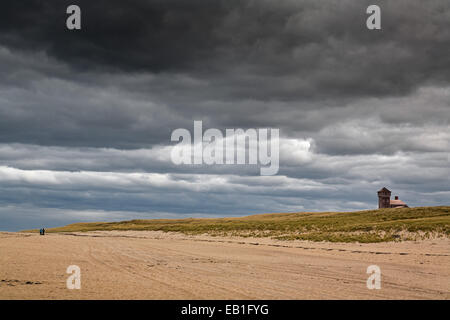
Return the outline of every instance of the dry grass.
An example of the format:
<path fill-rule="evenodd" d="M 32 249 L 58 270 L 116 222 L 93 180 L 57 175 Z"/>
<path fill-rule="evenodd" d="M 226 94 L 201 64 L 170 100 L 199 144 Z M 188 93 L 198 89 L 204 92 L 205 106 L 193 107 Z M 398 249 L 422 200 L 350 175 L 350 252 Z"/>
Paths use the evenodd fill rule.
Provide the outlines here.
<path fill-rule="evenodd" d="M 268 237 L 286 240 L 303 240 L 341 242 L 379 242 L 422 239 L 432 237 L 450 237 L 450 206 L 442 206 L 440 207 L 426 207 L 395 209 L 386 209 L 350 212 L 288 213 L 266 214 L 235 218 L 200 219 L 173 219 L 135 220 L 119 222 L 99 223 L 77 223 L 58 228 L 48 229 L 47 232 L 81 232 L 105 230 L 139 230 L 173 232 L 178 232 L 189 234 L 229 235 L 247 237 Z M 33 232 L 37 230 L 27 230 Z"/>

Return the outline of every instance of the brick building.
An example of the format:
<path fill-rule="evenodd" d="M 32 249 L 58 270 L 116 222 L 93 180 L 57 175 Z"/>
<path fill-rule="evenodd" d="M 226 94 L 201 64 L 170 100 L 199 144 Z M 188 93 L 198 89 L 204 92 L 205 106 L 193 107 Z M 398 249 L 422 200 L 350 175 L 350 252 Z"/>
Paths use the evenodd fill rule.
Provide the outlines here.
<path fill-rule="evenodd" d="M 398 196 L 395 196 L 394 200 L 390 199 L 391 195 L 391 191 L 389 190 L 385 187 L 382 188 L 382 189 L 378 191 L 378 207 L 381 208 L 408 208 L 408 205 L 401 200 L 399 200 Z"/>

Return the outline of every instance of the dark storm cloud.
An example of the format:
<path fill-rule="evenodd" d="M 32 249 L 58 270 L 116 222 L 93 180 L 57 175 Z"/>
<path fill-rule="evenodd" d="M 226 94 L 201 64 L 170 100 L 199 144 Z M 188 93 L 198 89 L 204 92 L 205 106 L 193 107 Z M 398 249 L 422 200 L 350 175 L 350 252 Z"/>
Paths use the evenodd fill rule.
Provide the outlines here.
<path fill-rule="evenodd" d="M 50 1 L 25 0 L 2 2 L 0 13 L 0 229 L 16 230 L 44 225 L 55 226 L 72 222 L 142 218 L 248 215 L 252 213 L 367 209 L 376 207 L 376 190 L 386 185 L 412 206 L 448 204 L 449 193 L 450 111 L 450 2 L 446 0 L 419 1 L 299 0 L 142 0 Z M 281 129 L 279 176 L 261 177 L 257 166 L 175 166 L 170 159 L 170 134 L 176 128 L 193 129 L 193 120 L 203 120 L 204 128 L 254 128 L 269 127 Z M 66 9 L 69 4 L 79 4 L 82 10 L 82 31 L 68 31 L 65 26 Z M 382 31 L 368 31 L 365 25 L 368 4 L 379 4 L 382 11 Z"/>
<path fill-rule="evenodd" d="M 21 2 L 11 1 L 4 5 L 0 18 L 1 39 L 10 45 L 27 50 L 44 49 L 52 55 L 71 64 L 76 68 L 81 69 L 96 67 L 129 70 L 158 71 L 187 67 L 191 63 L 211 54 L 210 50 L 216 46 L 218 39 L 214 39 L 211 30 L 214 25 L 214 21 L 224 15 L 224 2 L 192 0 L 181 1 L 161 0 L 148 1 L 142 0 L 131 0 L 126 3 L 118 0 L 80 1 L 52 1 L 30 0 Z M 82 7 L 82 30 L 78 32 L 68 32 L 65 25 L 66 19 L 66 8 L 73 3 Z"/>
<path fill-rule="evenodd" d="M 391 153 L 401 150 L 445 150 L 437 133 L 445 131 L 449 123 L 450 93 L 447 88 L 426 87 L 404 97 L 337 99 L 324 99 L 317 101 L 286 101 L 247 99 L 237 100 L 226 93 L 234 84 L 225 74 L 221 81 L 226 88 L 187 74 L 118 74 L 87 72 L 73 74 L 66 65 L 41 53 L 23 53 L 0 47 L 0 59 L 3 63 L 0 68 L 0 142 L 9 143 L 17 142 L 46 145 L 133 148 L 147 147 L 156 144 L 168 145 L 172 130 L 181 127 L 192 130 L 193 119 L 203 119 L 205 128 L 266 127 L 279 127 L 282 135 L 303 138 L 314 138 L 320 151 L 334 153 Z M 399 125 L 405 128 L 400 132 Z"/>
<path fill-rule="evenodd" d="M 377 112 L 383 123 L 416 123 L 422 121 L 423 115 L 411 111 L 407 97 L 421 87 L 446 86 L 450 76 L 450 29 L 450 4 L 446 1 L 428 1 L 425 7 L 422 1 L 377 1 L 382 9 L 382 31 L 369 31 L 365 26 L 367 1 L 303 1 L 169 0 L 95 1 L 47 1 L 29 0 L 5 2 L 0 13 L 0 40 L 3 48 L 0 52 L 0 83 L 4 100 L 1 111 L 0 141 L 64 145 L 135 147 L 164 141 L 173 128 L 189 125 L 194 118 L 204 120 L 209 126 L 224 127 L 280 127 L 285 134 L 301 133 L 307 136 L 343 119 L 372 117 L 363 99 L 397 96 L 406 98 L 394 112 Z M 65 28 L 66 7 L 74 2 L 82 7 L 82 31 L 70 31 Z M 449 105 L 439 102 L 440 109 L 430 110 L 426 118 L 438 118 Z"/>
<path fill-rule="evenodd" d="M 374 123 L 419 126 L 426 125 L 438 130 L 448 125 L 449 100 L 446 92 L 416 94 L 420 88 L 446 87 L 450 76 L 450 25 L 450 4 L 446 1 L 429 1 L 425 7 L 420 1 L 378 2 L 382 9 L 382 31 L 369 31 L 365 26 L 367 1 L 229 1 L 137 1 L 75 1 L 82 9 L 82 31 L 68 31 L 65 26 L 67 1 L 30 1 L 5 2 L 0 13 L 0 63 L 0 141 L 36 144 L 131 148 L 147 147 L 159 143 L 166 144 L 171 131 L 178 127 L 190 128 L 194 119 L 202 119 L 208 127 L 279 127 L 284 135 L 315 138 L 322 152 L 347 153 L 394 152 L 398 150 L 418 150 L 414 143 L 402 144 L 400 138 L 388 146 L 366 140 L 351 142 L 341 128 L 331 128 L 337 123 L 373 119 Z M 341 142 L 333 138 L 333 130 L 338 132 Z M 427 107 L 413 103 L 416 98 Z"/>
<path fill-rule="evenodd" d="M 187 72 L 208 80 L 225 90 L 229 99 L 236 98 L 276 99 L 287 100 L 302 98 L 316 99 L 319 92 L 321 96 L 394 95 L 404 94 L 424 83 L 444 83 L 449 81 L 450 55 L 450 2 L 443 0 L 428 1 L 425 6 L 422 1 L 376 1 L 382 7 L 382 31 L 369 31 L 365 26 L 366 8 L 373 1 L 316 1 L 220 0 L 213 1 L 189 0 L 133 0 L 126 3 L 117 0 L 89 1 L 29 1 L 10 1 L 2 5 L 0 16 L 0 40 L 9 46 L 26 50 L 43 50 L 52 56 L 71 65 L 75 70 L 112 70 L 130 72 Z M 82 31 L 70 32 L 65 28 L 65 8 L 72 3 L 80 5 L 83 14 Z M 222 83 L 228 79 L 231 83 Z"/>

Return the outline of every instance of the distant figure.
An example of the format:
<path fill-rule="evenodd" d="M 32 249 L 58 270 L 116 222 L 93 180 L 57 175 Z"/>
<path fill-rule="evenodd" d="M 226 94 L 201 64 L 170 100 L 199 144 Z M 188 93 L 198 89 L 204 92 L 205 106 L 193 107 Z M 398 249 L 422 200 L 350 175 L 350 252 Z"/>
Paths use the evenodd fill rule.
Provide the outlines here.
<path fill-rule="evenodd" d="M 40 235 L 45 235 L 45 230 L 46 229 L 42 228 L 40 230 Z"/>
<path fill-rule="evenodd" d="M 42 235 L 45 235 L 45 228 L 42 228 Z"/>

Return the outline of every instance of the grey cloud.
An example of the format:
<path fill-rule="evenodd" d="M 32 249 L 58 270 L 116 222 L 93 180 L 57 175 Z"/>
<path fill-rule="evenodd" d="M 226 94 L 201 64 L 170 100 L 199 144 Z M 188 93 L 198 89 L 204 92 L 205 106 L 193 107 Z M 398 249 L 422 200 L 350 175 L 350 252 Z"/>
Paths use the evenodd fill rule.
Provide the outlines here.
<path fill-rule="evenodd" d="M 86 0 L 50 2 L 35 0 L 5 2 L 0 13 L 0 218 L 0 229 L 15 229 L 44 221 L 51 224 L 85 220 L 110 220 L 143 217 L 247 215 L 252 213 L 284 211 L 356 210 L 376 207 L 375 191 L 386 184 L 410 205 L 448 204 L 450 92 L 448 86 L 450 75 L 450 2 L 443 0 L 377 1 L 382 10 L 382 31 L 370 31 L 365 28 L 365 9 L 372 1 L 333 0 L 231 1 L 172 0 L 90 1 Z M 282 139 L 279 177 L 258 177 L 259 168 L 248 166 L 174 166 L 167 157 L 171 131 L 180 127 L 192 130 L 193 120 L 203 120 L 205 129 L 279 127 Z M 65 8 L 72 3 L 80 4 L 83 14 L 83 29 L 79 33 L 65 30 Z M 306 141 L 311 145 L 307 151 L 302 144 Z"/>
<path fill-rule="evenodd" d="M 214 87 L 222 86 L 220 75 L 226 74 L 237 84 L 233 88 L 226 84 L 223 89 L 228 90 L 228 95 L 241 99 L 251 97 L 287 100 L 306 96 L 314 100 L 319 92 L 322 96 L 389 95 L 403 95 L 425 83 L 446 83 L 449 79 L 447 70 L 450 64 L 448 56 L 450 35 L 448 17 L 450 6 L 446 0 L 428 1 L 424 11 L 422 1 L 379 1 L 383 14 L 383 29 L 377 33 L 365 29 L 366 9 L 371 1 L 290 1 L 159 1 L 131 1 L 125 7 L 121 1 L 76 1 L 83 8 L 84 28 L 79 32 L 69 32 L 64 29 L 65 9 L 69 2 L 63 1 L 51 5 L 35 0 L 5 4 L 0 17 L 0 39 L 9 46 L 26 50 L 43 49 L 50 55 L 68 63 L 77 70 L 86 70 L 94 68 L 99 70 L 151 72 L 180 72 L 193 73 L 210 81 L 215 78 Z"/>

